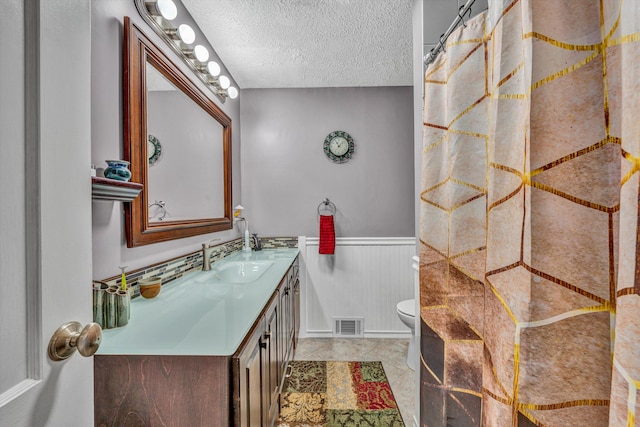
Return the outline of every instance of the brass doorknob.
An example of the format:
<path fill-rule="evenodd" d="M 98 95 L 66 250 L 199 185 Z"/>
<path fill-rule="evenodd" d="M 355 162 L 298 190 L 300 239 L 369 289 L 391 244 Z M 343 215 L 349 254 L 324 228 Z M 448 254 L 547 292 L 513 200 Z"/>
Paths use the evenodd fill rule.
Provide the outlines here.
<path fill-rule="evenodd" d="M 82 356 L 87 357 L 92 356 L 98 349 L 100 345 L 102 337 L 102 330 L 99 324 L 95 323 L 89 323 L 83 328 L 79 322 L 72 321 L 61 325 L 54 333 L 49 343 L 48 354 L 50 359 L 54 361 L 60 361 L 69 358 L 77 349 Z"/>

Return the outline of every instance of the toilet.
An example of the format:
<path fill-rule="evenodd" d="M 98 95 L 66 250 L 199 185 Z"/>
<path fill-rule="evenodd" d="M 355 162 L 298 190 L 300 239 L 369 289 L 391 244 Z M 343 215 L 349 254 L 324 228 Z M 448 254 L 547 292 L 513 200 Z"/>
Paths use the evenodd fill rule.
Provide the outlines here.
<path fill-rule="evenodd" d="M 397 304 L 396 309 L 398 316 L 405 326 L 406 325 L 411 331 L 411 335 L 407 358 L 407 364 L 411 369 L 415 371 L 417 367 L 417 359 L 415 329 L 415 299 L 401 301 Z"/>

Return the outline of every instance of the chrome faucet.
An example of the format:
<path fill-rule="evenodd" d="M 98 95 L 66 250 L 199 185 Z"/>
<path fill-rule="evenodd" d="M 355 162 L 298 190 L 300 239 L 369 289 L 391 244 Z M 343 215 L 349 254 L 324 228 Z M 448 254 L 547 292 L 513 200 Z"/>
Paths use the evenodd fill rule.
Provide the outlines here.
<path fill-rule="evenodd" d="M 203 258 L 202 271 L 207 271 L 211 270 L 211 268 L 210 255 L 214 248 L 210 244 L 221 239 L 217 238 L 216 238 L 202 244 L 202 256 Z"/>
<path fill-rule="evenodd" d="M 263 249 L 262 248 L 260 240 L 258 237 L 257 233 L 253 233 L 252 235 L 252 239 L 254 244 L 254 249 L 255 251 L 259 251 Z"/>

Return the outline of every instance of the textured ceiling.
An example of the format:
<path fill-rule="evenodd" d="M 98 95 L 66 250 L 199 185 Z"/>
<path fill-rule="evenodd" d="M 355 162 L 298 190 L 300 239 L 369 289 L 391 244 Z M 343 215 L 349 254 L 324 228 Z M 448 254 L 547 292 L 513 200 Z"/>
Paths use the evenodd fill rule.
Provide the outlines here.
<path fill-rule="evenodd" d="M 408 86 L 412 84 L 412 0 L 181 0 L 185 5 L 240 88 L 358 87 L 363 86 Z"/>

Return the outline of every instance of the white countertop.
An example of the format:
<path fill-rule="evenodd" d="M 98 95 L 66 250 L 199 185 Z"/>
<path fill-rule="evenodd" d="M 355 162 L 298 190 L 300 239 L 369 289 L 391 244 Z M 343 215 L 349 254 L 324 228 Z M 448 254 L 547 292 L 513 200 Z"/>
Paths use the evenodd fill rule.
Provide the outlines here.
<path fill-rule="evenodd" d="M 192 272 L 163 286 L 159 295 L 152 299 L 136 298 L 131 301 L 131 317 L 127 326 L 103 331 L 103 338 L 97 355 L 232 355 L 237 349 L 293 262 L 298 253 L 298 249 L 259 250 L 248 254 L 238 252 L 212 264 L 212 270 Z M 273 262 L 256 281 L 248 283 L 224 283 L 218 270 L 228 263 L 236 261 L 266 261 Z"/>

